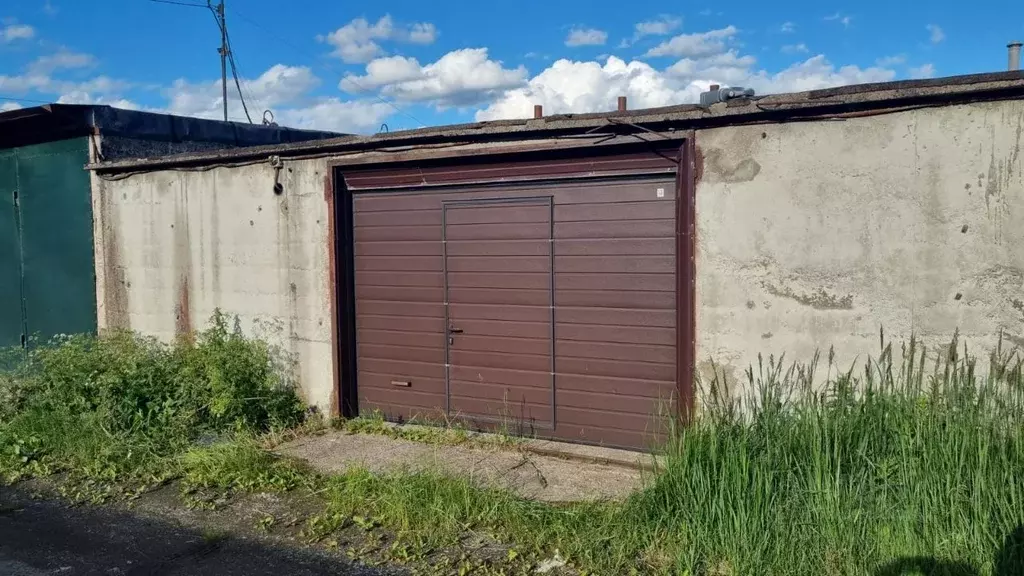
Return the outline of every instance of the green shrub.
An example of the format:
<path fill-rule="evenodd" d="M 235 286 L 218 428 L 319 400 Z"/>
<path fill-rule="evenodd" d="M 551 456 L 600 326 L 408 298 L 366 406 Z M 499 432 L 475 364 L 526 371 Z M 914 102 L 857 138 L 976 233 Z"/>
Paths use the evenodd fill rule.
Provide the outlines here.
<path fill-rule="evenodd" d="M 204 436 L 236 432 L 259 432 L 298 425 L 304 416 L 303 406 L 264 343 L 247 338 L 228 327 L 227 317 L 217 312 L 208 329 L 169 345 L 128 332 L 114 332 L 98 337 L 81 335 L 62 338 L 30 351 L 0 379 L 0 445 L 16 447 L 0 453 L 0 474 L 12 479 L 26 473 L 29 462 L 46 462 L 46 469 L 55 468 L 109 480 L 130 476 L 162 476 L 170 473 L 172 459 Z"/>

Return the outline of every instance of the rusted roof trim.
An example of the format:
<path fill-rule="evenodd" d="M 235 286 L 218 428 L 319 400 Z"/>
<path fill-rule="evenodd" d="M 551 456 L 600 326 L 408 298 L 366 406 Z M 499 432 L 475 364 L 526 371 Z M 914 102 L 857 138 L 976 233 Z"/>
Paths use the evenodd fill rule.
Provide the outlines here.
<path fill-rule="evenodd" d="M 611 136 L 658 131 L 666 132 L 763 122 L 769 123 L 813 119 L 834 115 L 873 111 L 880 113 L 894 112 L 908 107 L 949 105 L 978 101 L 1024 98 L 1024 70 L 943 78 L 855 85 L 800 93 L 774 95 L 748 100 L 729 101 L 706 108 L 688 105 L 603 113 L 555 115 L 537 119 L 510 120 L 435 127 L 365 136 L 350 136 L 304 143 L 254 147 L 92 164 L 86 167 L 103 173 L 114 173 L 261 161 L 272 155 L 289 158 L 378 152 L 386 156 L 421 148 L 416 158 L 452 155 L 425 151 L 433 144 L 448 146 L 486 142 L 497 145 L 519 143 L 508 147 L 509 151 L 540 148 L 538 142 L 557 138 L 578 137 L 599 129 Z M 397 161 L 382 157 L 376 161 Z"/>

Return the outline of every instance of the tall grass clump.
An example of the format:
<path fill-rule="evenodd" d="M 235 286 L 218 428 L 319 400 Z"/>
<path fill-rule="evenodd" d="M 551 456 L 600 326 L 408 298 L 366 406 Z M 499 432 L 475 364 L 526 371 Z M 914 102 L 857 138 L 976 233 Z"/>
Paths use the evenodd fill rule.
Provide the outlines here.
<path fill-rule="evenodd" d="M 883 340 L 880 356 L 857 369 L 839 370 L 829 353 L 826 382 L 815 382 L 818 358 L 809 365 L 787 365 L 773 358 L 747 370 L 746 394 L 728 394 L 729 383 L 719 374 L 704 389 L 704 414 L 692 425 L 677 431 L 668 449 L 665 472 L 626 505 L 621 517 L 638 550 L 646 542 L 661 542 L 659 570 L 714 574 L 877 574 L 914 573 L 944 574 L 1005 573 L 1005 566 L 993 569 L 997 552 L 1007 537 L 1024 523 L 1024 384 L 1021 357 L 998 348 L 990 356 L 985 370 L 979 370 L 975 360 L 955 336 L 949 347 L 929 353 L 914 339 L 896 352 Z M 1015 570 L 1024 569 L 1024 555 L 1017 551 Z"/>
<path fill-rule="evenodd" d="M 264 343 L 246 338 L 228 325 L 228 318 L 217 312 L 206 330 L 167 344 L 126 332 L 114 332 L 98 337 L 84 335 L 65 337 L 23 353 L 19 361 L 7 363 L 7 369 L 0 377 L 0 480 L 63 471 L 101 481 L 158 478 L 174 473 L 178 455 L 198 440 L 235 432 L 260 432 L 297 425 L 303 417 L 303 407 Z"/>

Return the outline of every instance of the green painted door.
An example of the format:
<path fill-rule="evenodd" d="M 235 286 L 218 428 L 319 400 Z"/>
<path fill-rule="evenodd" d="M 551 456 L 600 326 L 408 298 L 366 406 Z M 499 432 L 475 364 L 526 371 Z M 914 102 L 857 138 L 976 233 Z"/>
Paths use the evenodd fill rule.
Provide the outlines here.
<path fill-rule="evenodd" d="M 0 151 L 0 348 L 21 345 L 25 331 L 22 304 L 21 244 L 16 201 L 18 180 L 17 175 L 17 158 L 13 151 Z"/>
<path fill-rule="evenodd" d="M 45 341 L 57 334 L 91 333 L 96 331 L 96 302 L 90 178 L 84 167 L 88 162 L 88 140 L 80 138 L 24 147 L 17 149 L 23 273 L 25 319 L 29 337 Z"/>

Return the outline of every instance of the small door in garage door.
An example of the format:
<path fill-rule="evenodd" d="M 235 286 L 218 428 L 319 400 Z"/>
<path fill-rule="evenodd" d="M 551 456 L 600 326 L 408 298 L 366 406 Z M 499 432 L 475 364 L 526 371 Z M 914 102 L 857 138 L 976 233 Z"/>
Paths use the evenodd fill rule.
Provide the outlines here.
<path fill-rule="evenodd" d="M 552 245 L 553 200 L 551 195 L 491 199 L 447 201 L 443 204 L 443 240 L 446 340 L 446 404 L 449 415 L 485 422 L 499 422 L 518 432 L 555 428 L 554 385 L 553 249 Z"/>

